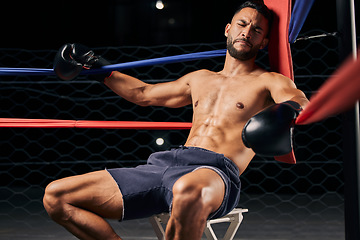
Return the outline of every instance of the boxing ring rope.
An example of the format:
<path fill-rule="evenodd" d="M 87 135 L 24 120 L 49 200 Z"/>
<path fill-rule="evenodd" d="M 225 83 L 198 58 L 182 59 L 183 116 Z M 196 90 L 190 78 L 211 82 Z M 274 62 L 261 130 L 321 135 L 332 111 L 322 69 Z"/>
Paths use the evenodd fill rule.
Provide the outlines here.
<path fill-rule="evenodd" d="M 320 88 L 317 93 L 310 98 L 310 102 L 297 118 L 296 124 L 309 124 L 320 121 L 332 115 L 335 115 L 348 110 L 353 107 L 358 99 L 360 99 L 360 60 L 354 61 L 352 55 Z"/>
<path fill-rule="evenodd" d="M 76 120 L 66 120 L 44 119 L 32 119 L 10 118 L 0 118 L 0 127 L 30 128 L 90 128 L 113 129 L 128 129 L 151 130 L 179 130 L 190 129 L 193 123 L 181 122 L 156 122 L 134 121 L 98 121 Z"/>
<path fill-rule="evenodd" d="M 172 130 L 190 129 L 193 123 L 173 122 L 150 122 L 128 121 L 96 121 L 74 120 L 37 119 L 5 118 L 0 118 L 0 127 L 32 128 L 91 128 L 114 129 L 121 129 L 166 130 L 174 129 Z M 217 50 L 193 53 L 143 60 L 116 64 L 105 66 L 99 69 L 87 70 L 84 71 L 80 74 L 95 74 L 118 70 L 141 67 L 159 64 L 165 64 L 197 60 L 215 57 L 224 56 L 226 52 L 226 48 L 221 50 Z M 4 76 L 25 75 L 29 75 L 33 76 L 38 75 L 55 75 L 53 69 L 29 68 L 0 68 L 0 75 Z"/>
<path fill-rule="evenodd" d="M 104 66 L 98 69 L 85 70 L 80 73 L 81 75 L 94 74 L 98 74 L 118 70 L 118 71 L 133 68 L 149 66 L 160 64 L 166 64 L 197 60 L 209 58 L 225 56 L 226 49 L 222 49 L 220 50 L 216 50 L 194 53 L 171 56 L 149 59 L 129 62 L 123 63 L 115 64 Z M 25 75 L 36 76 L 45 75 L 54 76 L 55 72 L 51 69 L 35 68 L 8 68 L 2 67 L 0 70 L 0 76 L 12 76 Z"/>
<path fill-rule="evenodd" d="M 335 74 L 333 74 L 312 98 L 305 110 L 301 112 L 296 121 L 296 124 L 309 124 L 320 121 L 332 115 L 338 114 L 352 107 L 360 97 L 360 60 L 354 61 L 357 51 L 353 57 L 344 63 Z M 48 127 L 71 128 L 106 128 L 129 129 L 187 129 L 191 127 L 191 123 L 186 123 L 186 128 L 180 123 L 171 123 L 137 122 L 137 124 L 124 121 L 87 121 L 65 120 L 34 119 L 0 118 L 0 127 Z M 105 72 L 111 70 L 132 68 L 157 64 L 180 62 L 213 57 L 223 56 L 226 50 L 214 50 L 205 52 L 195 53 L 137 61 L 106 66 L 100 69 L 83 71 L 89 74 Z M 47 73 L 54 75 L 53 69 L 6 68 L 0 68 L 0 75 L 34 75 L 38 74 L 43 75 Z"/>

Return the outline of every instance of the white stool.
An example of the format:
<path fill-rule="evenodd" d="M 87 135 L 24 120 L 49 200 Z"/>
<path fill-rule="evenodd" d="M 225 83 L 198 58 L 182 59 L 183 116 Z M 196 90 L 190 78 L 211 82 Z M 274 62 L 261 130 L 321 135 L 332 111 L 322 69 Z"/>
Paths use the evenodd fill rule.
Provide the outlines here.
<path fill-rule="evenodd" d="M 248 209 L 234 208 L 230 213 L 223 217 L 215 219 L 209 220 L 207 221 L 206 226 L 204 232 L 208 240 L 218 240 L 213 229 L 212 228 L 212 224 L 228 222 L 230 223 L 226 232 L 222 240 L 232 240 L 234 237 L 243 219 L 242 213 L 248 212 Z M 165 232 L 164 228 L 162 224 L 166 225 L 169 219 L 169 213 L 163 213 L 161 214 L 153 216 L 148 219 L 152 225 L 155 232 L 159 240 L 165 240 Z"/>

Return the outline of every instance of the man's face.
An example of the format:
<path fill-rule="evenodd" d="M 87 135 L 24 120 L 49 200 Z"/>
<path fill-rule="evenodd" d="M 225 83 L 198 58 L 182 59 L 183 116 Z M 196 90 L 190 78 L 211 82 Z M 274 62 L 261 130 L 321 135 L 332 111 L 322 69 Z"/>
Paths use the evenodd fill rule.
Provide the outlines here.
<path fill-rule="evenodd" d="M 256 57 L 258 50 L 263 48 L 267 45 L 268 41 L 267 36 L 268 30 L 268 21 L 262 14 L 258 13 L 256 9 L 250 8 L 245 8 L 233 16 L 231 24 L 227 24 L 225 31 L 225 35 L 227 38 L 227 48 L 230 55 L 235 58 L 239 60 L 245 61 Z"/>

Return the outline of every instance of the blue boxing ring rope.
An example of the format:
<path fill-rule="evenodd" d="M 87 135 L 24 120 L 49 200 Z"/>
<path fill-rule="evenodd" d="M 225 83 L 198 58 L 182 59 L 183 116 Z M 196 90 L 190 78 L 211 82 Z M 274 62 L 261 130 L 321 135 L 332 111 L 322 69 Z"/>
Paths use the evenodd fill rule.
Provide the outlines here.
<path fill-rule="evenodd" d="M 148 66 L 160 64 L 165 64 L 183 62 L 216 57 L 225 56 L 226 52 L 226 49 L 222 49 L 220 50 L 216 50 L 194 53 L 163 57 L 151 59 L 135 61 L 104 66 L 104 67 L 97 69 L 85 70 L 81 72 L 82 75 L 89 74 L 96 74 L 103 73 L 111 71 L 128 69 L 133 68 Z M 31 68 L 8 68 L 2 67 L 0 70 L 0 76 L 8 76 L 29 75 L 33 76 L 46 75 L 50 76 L 55 75 L 54 69 Z"/>

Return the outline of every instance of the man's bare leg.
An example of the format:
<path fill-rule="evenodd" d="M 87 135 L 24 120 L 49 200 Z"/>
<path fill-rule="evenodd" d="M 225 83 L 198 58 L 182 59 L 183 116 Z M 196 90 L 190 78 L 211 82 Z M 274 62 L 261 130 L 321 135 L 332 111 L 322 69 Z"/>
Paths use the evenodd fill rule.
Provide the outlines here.
<path fill-rule="evenodd" d="M 173 185 L 173 199 L 172 212 L 166 230 L 166 239 L 169 240 L 201 239 L 206 223 L 208 217 L 211 213 L 216 211 L 221 205 L 224 197 L 225 189 L 225 185 L 221 177 L 214 171 L 210 169 L 203 168 L 183 176 Z"/>
<path fill-rule="evenodd" d="M 53 220 L 61 225 L 78 238 L 83 239 L 121 239 L 107 222 L 103 218 L 116 219 L 122 219 L 123 205 L 122 195 L 116 183 L 108 172 L 104 170 L 81 175 L 70 177 L 54 181 L 47 186 L 43 200 L 44 206 L 49 215 Z"/>

